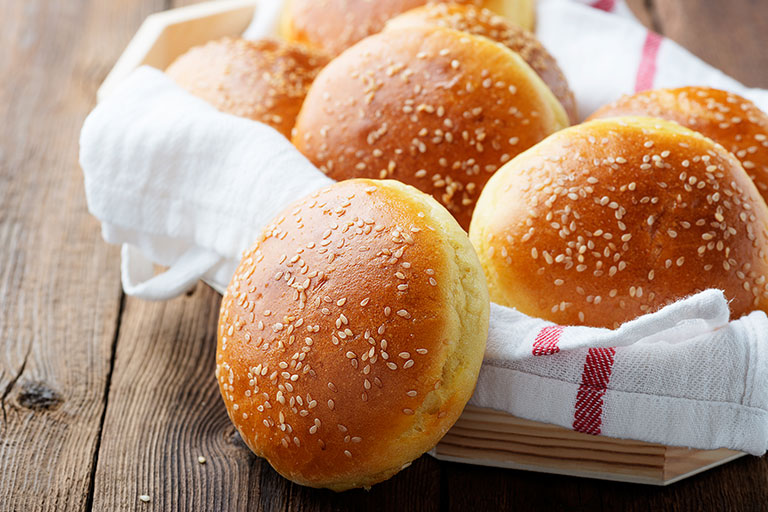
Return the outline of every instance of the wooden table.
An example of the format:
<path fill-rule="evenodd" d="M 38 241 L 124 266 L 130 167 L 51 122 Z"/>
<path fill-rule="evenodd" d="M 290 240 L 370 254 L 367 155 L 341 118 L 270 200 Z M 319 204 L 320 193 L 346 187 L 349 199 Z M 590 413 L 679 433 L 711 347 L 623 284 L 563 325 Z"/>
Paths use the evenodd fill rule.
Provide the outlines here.
<path fill-rule="evenodd" d="M 754 510 L 768 507 L 768 458 L 747 457 L 664 489 L 446 463 L 425 456 L 391 480 L 370 490 L 337 494 L 300 487 L 285 480 L 247 450 L 228 421 L 213 375 L 216 322 L 220 296 L 203 284 L 184 297 L 158 304 L 127 298 L 121 293 L 118 249 L 102 242 L 97 221 L 87 214 L 77 156 L 79 131 L 84 117 L 93 106 L 96 88 L 143 19 L 150 13 L 187 3 L 177 0 L 0 0 L 0 403 L 0 510 L 234 510 L 257 509 L 457 510 L 464 509 L 675 510 L 704 509 Z M 749 85 L 768 87 L 768 6 L 764 0 L 633 0 L 632 5 L 644 22 Z M 138 501 L 142 493 L 151 496 L 149 504 Z"/>

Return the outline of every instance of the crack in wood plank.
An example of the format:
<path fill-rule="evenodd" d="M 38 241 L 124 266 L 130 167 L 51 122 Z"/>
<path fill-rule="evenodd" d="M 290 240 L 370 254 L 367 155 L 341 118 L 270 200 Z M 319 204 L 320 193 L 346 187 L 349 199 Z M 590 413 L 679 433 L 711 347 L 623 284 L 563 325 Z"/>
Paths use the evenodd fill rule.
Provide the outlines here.
<path fill-rule="evenodd" d="M 121 293 L 118 309 L 117 319 L 112 342 L 110 362 L 105 384 L 104 393 L 104 404 L 99 423 L 95 447 L 92 458 L 91 471 L 88 490 L 85 505 L 85 510 L 89 512 L 93 510 L 93 504 L 95 492 L 95 487 L 96 473 L 98 466 L 101 445 L 103 437 L 104 425 L 109 404 L 109 394 L 112 382 L 112 376 L 114 371 L 117 352 L 117 347 L 126 299 L 125 293 Z"/>

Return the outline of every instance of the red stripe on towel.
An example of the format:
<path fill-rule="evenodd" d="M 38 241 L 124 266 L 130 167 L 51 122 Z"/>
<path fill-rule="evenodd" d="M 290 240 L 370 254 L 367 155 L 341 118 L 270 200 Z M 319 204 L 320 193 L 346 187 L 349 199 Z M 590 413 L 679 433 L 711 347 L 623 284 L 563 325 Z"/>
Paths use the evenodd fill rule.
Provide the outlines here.
<path fill-rule="evenodd" d="M 591 348 L 588 352 L 582 374 L 582 381 L 577 394 L 573 425 L 573 430 L 594 435 L 600 434 L 603 414 L 603 397 L 606 392 L 614 361 L 615 348 Z"/>
<path fill-rule="evenodd" d="M 616 4 L 616 0 L 598 0 L 591 3 L 590 6 L 591 7 L 608 12 L 612 12 Z"/>
<path fill-rule="evenodd" d="M 657 69 L 657 59 L 659 48 L 663 39 L 662 36 L 651 31 L 648 31 L 643 45 L 640 62 L 636 78 L 635 88 L 635 92 L 638 92 L 650 89 L 653 87 L 654 80 Z"/>
<path fill-rule="evenodd" d="M 550 355 L 560 352 L 560 348 L 557 346 L 563 331 L 564 327 L 556 325 L 557 326 L 549 326 L 544 328 L 537 334 L 532 346 L 532 354 L 535 356 Z"/>

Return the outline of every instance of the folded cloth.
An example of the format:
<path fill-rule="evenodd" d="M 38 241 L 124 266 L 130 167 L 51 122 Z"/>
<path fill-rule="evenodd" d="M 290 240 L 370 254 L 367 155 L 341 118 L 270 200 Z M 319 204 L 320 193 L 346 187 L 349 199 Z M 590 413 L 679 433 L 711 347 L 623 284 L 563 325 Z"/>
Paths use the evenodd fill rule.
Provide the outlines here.
<path fill-rule="evenodd" d="M 768 446 L 768 318 L 761 311 L 729 323 L 727 302 L 720 291 L 709 290 L 639 318 L 615 330 L 560 326 L 493 304 L 487 353 L 472 403 L 479 406 L 503 410 L 523 418 L 551 423 L 588 433 L 706 449 L 725 447 L 762 455 Z M 140 68 L 124 81 L 86 120 L 81 135 L 81 160 L 89 209 L 101 222 L 104 240 L 123 246 L 122 280 L 126 293 L 148 299 L 164 299 L 178 295 L 202 278 L 222 292 L 234 272 L 241 251 L 247 248 L 265 224 L 291 201 L 331 183 L 277 132 L 259 123 L 223 114 L 181 90 L 158 70 Z M 698 84 L 726 88 L 747 96 L 764 108 L 768 107 L 768 92 L 744 87 L 670 42 L 654 35 L 626 15 L 626 7 L 616 1 L 598 0 L 598 6 L 624 15 L 614 15 L 567 0 L 539 0 L 539 35 L 561 63 L 584 114 L 624 93 L 647 87 Z M 249 34 L 259 36 L 273 22 L 255 19 Z M 153 262 L 170 267 L 168 271 L 154 275 Z"/>
<path fill-rule="evenodd" d="M 481 374 L 471 404 L 501 410 L 523 418 L 560 425 L 580 432 L 705 449 L 725 447 L 759 455 L 768 449 L 768 319 L 764 312 L 756 312 L 729 323 L 729 308 L 721 291 L 708 290 L 627 323 L 615 330 L 575 326 L 565 327 L 527 316 L 513 309 L 492 304 L 489 338 Z"/>
<path fill-rule="evenodd" d="M 94 110 L 85 121 L 81 134 L 80 162 L 84 171 L 86 196 L 91 213 L 102 221 L 102 235 L 107 242 L 123 245 L 122 281 L 126 293 L 153 300 L 167 299 L 182 293 L 202 277 L 219 284 L 219 290 L 226 286 L 234 272 L 241 252 L 255 240 L 262 228 L 290 202 L 332 182 L 299 153 L 282 135 L 267 125 L 221 113 L 203 101 L 181 90 L 161 72 L 149 67 L 142 67 L 121 83 L 111 96 Z M 152 262 L 172 267 L 166 273 L 154 276 Z"/>

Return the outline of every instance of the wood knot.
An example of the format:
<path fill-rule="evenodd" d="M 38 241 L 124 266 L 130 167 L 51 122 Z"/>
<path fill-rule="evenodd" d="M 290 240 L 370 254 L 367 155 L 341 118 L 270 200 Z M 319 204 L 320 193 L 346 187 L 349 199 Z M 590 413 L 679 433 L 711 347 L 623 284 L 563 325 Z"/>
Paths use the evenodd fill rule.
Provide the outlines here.
<path fill-rule="evenodd" d="M 21 388 L 17 396 L 16 401 L 21 406 L 33 410 L 54 410 L 58 408 L 64 400 L 61 394 L 51 388 L 43 382 L 35 381 L 37 382 L 29 382 L 22 384 Z"/>

